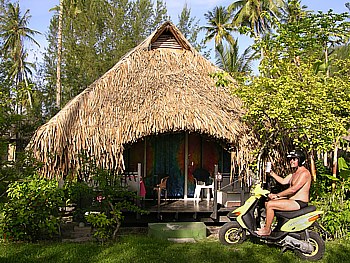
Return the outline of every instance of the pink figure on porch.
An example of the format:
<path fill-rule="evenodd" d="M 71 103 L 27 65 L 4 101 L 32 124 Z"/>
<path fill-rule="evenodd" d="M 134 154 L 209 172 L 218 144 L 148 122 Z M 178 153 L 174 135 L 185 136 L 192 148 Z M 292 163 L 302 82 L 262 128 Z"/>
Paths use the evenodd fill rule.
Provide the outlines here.
<path fill-rule="evenodd" d="M 146 194 L 146 190 L 145 185 L 143 181 L 144 180 L 140 180 L 140 197 L 145 198 Z"/>

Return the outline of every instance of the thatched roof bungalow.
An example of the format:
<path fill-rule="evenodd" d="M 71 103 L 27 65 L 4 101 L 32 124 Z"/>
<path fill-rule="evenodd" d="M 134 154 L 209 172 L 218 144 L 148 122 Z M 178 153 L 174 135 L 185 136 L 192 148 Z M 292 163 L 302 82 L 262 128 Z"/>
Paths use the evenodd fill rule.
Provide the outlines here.
<path fill-rule="evenodd" d="M 93 157 L 98 165 L 108 169 L 129 170 L 135 169 L 135 163 L 142 162 L 145 179 L 151 177 L 149 184 L 154 183 L 153 175 L 164 173 L 170 174 L 170 187 L 177 189 L 170 193 L 176 196 L 187 196 L 187 181 L 191 179 L 191 174 L 196 167 L 206 168 L 211 171 L 214 164 L 219 162 L 221 170 L 228 170 L 233 166 L 238 166 L 249 158 L 250 151 L 255 142 L 248 127 L 241 121 L 242 113 L 241 102 L 230 94 L 228 89 L 215 87 L 215 80 L 208 75 L 220 70 L 196 51 L 172 23 L 166 22 L 139 45 L 128 53 L 112 68 L 71 101 L 55 116 L 48 122 L 37 130 L 30 144 L 36 158 L 44 163 L 43 171 L 44 175 L 51 178 L 67 174 L 68 172 L 79 168 L 79 154 L 84 152 Z"/>

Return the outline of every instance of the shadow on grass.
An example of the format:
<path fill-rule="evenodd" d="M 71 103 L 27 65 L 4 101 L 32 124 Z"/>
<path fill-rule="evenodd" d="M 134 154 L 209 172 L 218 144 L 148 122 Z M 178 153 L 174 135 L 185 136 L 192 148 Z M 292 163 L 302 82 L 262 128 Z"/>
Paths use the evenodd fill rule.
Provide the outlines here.
<path fill-rule="evenodd" d="M 88 258 L 86 259 L 92 258 L 106 248 L 92 243 L 77 244 L 73 243 L 39 243 L 37 244 L 6 244 L 2 245 L 0 255 L 0 262 L 36 262 L 40 263 L 49 262 L 90 262 L 82 259 Z"/>
<path fill-rule="evenodd" d="M 183 263 L 228 262 L 270 262 L 292 262 L 293 256 L 292 254 L 281 255 L 279 249 L 271 249 L 263 245 L 256 245 L 248 242 L 236 248 L 226 247 L 216 242 L 201 242 L 193 244 L 175 244 L 170 242 L 148 238 L 139 238 L 137 242 L 132 239 L 124 238 L 122 242 L 106 248 L 94 257 L 94 262 L 109 262 L 142 263 L 148 262 L 153 263 Z"/>
<path fill-rule="evenodd" d="M 62 262 L 66 263 L 83 262 L 114 262 L 137 263 L 190 263 L 221 262 L 251 262 L 255 263 L 304 262 L 299 259 L 291 252 L 287 252 L 282 254 L 280 249 L 263 244 L 254 244 L 249 241 L 235 247 L 229 247 L 221 245 L 218 241 L 207 241 L 203 242 L 178 244 L 156 239 L 150 238 L 146 236 L 127 236 L 122 238 L 116 243 L 104 245 L 100 245 L 96 243 L 51 243 L 29 244 L 0 244 L 0 262 L 24 262 L 28 263 L 33 262 Z M 350 246 L 347 242 L 342 243 L 330 242 L 327 245 L 325 258 L 318 262 L 350 262 Z"/>

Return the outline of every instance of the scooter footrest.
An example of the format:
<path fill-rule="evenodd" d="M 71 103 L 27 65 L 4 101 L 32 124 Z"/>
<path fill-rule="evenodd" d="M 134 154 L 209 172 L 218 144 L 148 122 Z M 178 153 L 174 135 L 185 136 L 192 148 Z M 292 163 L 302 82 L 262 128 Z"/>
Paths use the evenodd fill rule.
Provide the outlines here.
<path fill-rule="evenodd" d="M 276 232 L 272 231 L 271 234 L 272 235 L 266 236 L 260 236 L 255 233 L 256 232 L 251 233 L 252 235 L 264 240 L 275 242 L 285 237 L 288 233 L 286 232 L 279 232 L 281 231 Z"/>

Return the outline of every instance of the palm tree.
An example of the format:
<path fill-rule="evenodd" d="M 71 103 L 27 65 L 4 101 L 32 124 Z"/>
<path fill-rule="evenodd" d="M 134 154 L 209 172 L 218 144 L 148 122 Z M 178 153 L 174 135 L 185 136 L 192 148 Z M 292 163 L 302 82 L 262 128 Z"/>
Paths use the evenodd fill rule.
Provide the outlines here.
<path fill-rule="evenodd" d="M 281 0 L 238 0 L 228 6 L 228 10 L 233 16 L 233 24 L 238 27 L 245 26 L 249 27 L 252 31 L 255 38 L 259 38 L 261 34 L 271 29 L 272 23 L 272 18 L 277 18 L 281 15 L 281 10 L 285 5 L 285 1 Z"/>
<path fill-rule="evenodd" d="M 64 6 L 64 0 L 60 0 L 59 5 L 52 9 L 53 10 L 58 10 L 58 22 L 57 43 L 57 55 L 56 76 L 56 105 L 59 110 L 61 107 L 62 88 L 61 81 L 61 74 L 62 52 L 62 48 L 63 28 L 63 21 L 64 9 L 65 5 L 67 10 L 68 15 L 70 15 L 75 16 L 81 12 L 78 7 L 78 5 L 77 0 L 72 0 L 66 1 L 66 2 Z"/>
<path fill-rule="evenodd" d="M 280 17 L 282 23 L 295 23 L 304 19 L 307 14 L 307 10 L 306 12 L 307 6 L 305 5 L 301 5 L 301 0 L 288 0 L 288 1 L 285 5 L 282 16 Z"/>
<path fill-rule="evenodd" d="M 220 44 L 216 49 L 216 65 L 227 72 L 233 75 L 237 73 L 247 73 L 252 71 L 252 63 L 255 59 L 255 54 L 252 48 L 248 47 L 243 53 L 242 55 L 239 55 L 239 51 L 238 40 L 236 40 L 234 44 L 230 45 L 226 45 Z"/>
<path fill-rule="evenodd" d="M 17 100 L 19 103 L 19 108 L 23 106 L 27 108 L 26 106 L 27 102 L 29 104 L 29 108 L 33 108 L 32 100 L 31 95 L 31 89 L 29 81 L 28 75 L 32 75 L 32 71 L 35 67 L 33 63 L 27 61 L 28 55 L 25 50 L 19 55 L 22 57 L 13 60 L 8 71 L 9 77 L 15 84 L 16 89 L 17 93 Z M 21 114 L 21 109 L 17 111 Z"/>
<path fill-rule="evenodd" d="M 229 44 L 233 44 L 235 42 L 231 34 L 234 29 L 233 24 L 232 26 L 231 20 L 232 16 L 224 6 L 214 7 L 213 11 L 209 11 L 204 15 L 208 22 L 207 21 L 208 26 L 204 26 L 200 29 L 206 30 L 206 36 L 205 34 L 204 44 L 213 39 L 215 40 L 215 47 L 221 44 L 223 40 L 226 40 Z"/>
<path fill-rule="evenodd" d="M 4 39 L 4 43 L 1 51 L 5 53 L 10 51 L 10 56 L 14 57 L 22 52 L 24 48 L 24 41 L 32 42 L 39 46 L 39 43 L 32 37 L 36 34 L 40 34 L 40 32 L 31 29 L 27 27 L 30 17 L 28 8 L 22 17 L 21 14 L 20 7 L 18 3 L 14 4 L 10 3 L 8 6 L 8 12 L 4 15 L 0 17 L 0 19 L 4 22 L 3 27 L 4 27 L 0 35 Z"/>
<path fill-rule="evenodd" d="M 57 40 L 58 38 L 57 49 L 57 58 L 56 77 L 57 77 L 56 84 L 56 105 L 59 110 L 61 107 L 61 71 L 62 51 L 62 34 L 63 14 L 63 0 L 60 0 L 59 5 L 58 25 L 58 33 Z"/>
<path fill-rule="evenodd" d="M 38 42 L 32 37 L 39 32 L 31 29 L 27 27 L 30 17 L 28 9 L 22 17 L 21 14 L 20 7 L 18 3 L 14 4 L 11 3 L 7 5 L 8 9 L 6 13 L 0 17 L 1 22 L 3 25 L 0 35 L 3 39 L 3 43 L 1 50 L 2 55 L 9 59 L 12 63 L 11 70 L 8 77 L 14 81 L 17 92 L 19 91 L 20 83 L 24 82 L 26 87 L 28 99 L 31 108 L 32 104 L 31 98 L 30 91 L 28 87 L 28 74 L 32 74 L 31 73 L 28 66 L 29 64 L 25 60 L 27 57 L 27 53 L 24 47 L 24 42 L 27 41 L 31 42 L 39 46 Z"/>

